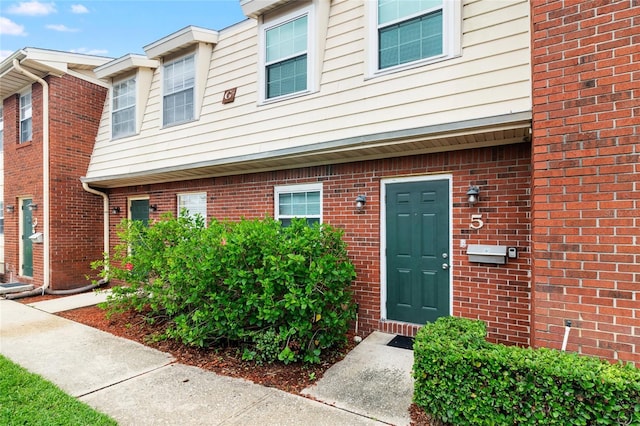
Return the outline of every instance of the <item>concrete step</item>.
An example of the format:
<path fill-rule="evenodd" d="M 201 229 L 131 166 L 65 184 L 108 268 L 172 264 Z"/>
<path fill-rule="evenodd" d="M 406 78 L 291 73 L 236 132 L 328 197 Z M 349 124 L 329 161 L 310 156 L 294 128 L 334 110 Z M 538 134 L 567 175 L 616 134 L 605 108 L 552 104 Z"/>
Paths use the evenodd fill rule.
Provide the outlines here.
<path fill-rule="evenodd" d="M 11 283 L 0 283 L 0 295 L 11 293 L 15 293 L 32 290 L 34 287 L 33 285 L 24 283 L 16 282 Z"/>

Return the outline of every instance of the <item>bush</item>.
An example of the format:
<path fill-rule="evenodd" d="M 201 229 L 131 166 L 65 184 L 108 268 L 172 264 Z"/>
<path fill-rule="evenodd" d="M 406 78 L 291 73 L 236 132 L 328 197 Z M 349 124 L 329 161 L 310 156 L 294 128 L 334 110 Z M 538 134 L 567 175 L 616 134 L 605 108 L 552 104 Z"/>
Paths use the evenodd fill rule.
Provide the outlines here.
<path fill-rule="evenodd" d="M 325 224 L 309 227 L 304 220 L 294 220 L 289 228 L 272 219 L 221 222 L 213 220 L 206 227 L 202 218 L 174 217 L 167 215 L 147 228 L 139 222 L 123 221 L 119 227 L 122 243 L 115 248 L 109 275 L 125 282 L 125 286 L 116 287 L 107 303 L 112 311 L 134 309 L 146 312 L 151 320 L 169 319 L 164 337 L 177 339 L 188 345 L 203 347 L 219 342 L 244 346 L 244 358 L 270 362 L 278 360 L 286 363 L 296 361 L 319 362 L 322 351 L 345 343 L 349 322 L 356 316 L 350 285 L 355 276 L 354 268 L 348 258 L 341 231 Z"/>
<path fill-rule="evenodd" d="M 427 325 L 418 332 L 414 346 L 414 370 L 415 386 L 414 401 L 435 419 L 458 425 L 640 425 L 640 371 L 631 365 L 612 364 L 599 359 L 543 348 L 537 350 L 490 344 L 485 341 L 486 332 L 484 322 L 448 317 Z"/>

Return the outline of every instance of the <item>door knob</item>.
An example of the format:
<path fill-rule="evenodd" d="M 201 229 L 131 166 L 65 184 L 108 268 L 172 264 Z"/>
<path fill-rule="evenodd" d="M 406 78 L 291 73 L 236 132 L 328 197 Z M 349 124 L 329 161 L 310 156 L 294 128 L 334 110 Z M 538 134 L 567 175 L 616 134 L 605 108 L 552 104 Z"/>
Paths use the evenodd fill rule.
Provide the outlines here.
<path fill-rule="evenodd" d="M 449 265 L 445 263 L 442 264 L 442 269 L 446 270 L 447 269 L 449 268 Z"/>

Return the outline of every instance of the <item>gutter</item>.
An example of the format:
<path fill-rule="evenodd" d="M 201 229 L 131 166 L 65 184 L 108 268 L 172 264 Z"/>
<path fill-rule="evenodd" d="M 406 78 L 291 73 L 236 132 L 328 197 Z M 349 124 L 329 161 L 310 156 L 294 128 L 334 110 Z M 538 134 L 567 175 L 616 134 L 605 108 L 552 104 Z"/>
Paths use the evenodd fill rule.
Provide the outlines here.
<path fill-rule="evenodd" d="M 103 251 L 105 260 L 104 267 L 105 272 L 106 272 L 104 280 L 109 281 L 108 273 L 109 269 L 109 263 L 108 265 L 110 241 L 109 236 L 109 199 L 107 194 L 98 190 L 91 188 L 87 182 L 82 182 L 82 186 L 85 191 L 102 197 L 103 199 Z"/>
<path fill-rule="evenodd" d="M 43 188 L 43 203 L 44 207 L 43 212 L 44 219 L 43 232 L 43 258 L 43 284 L 41 289 L 43 295 L 50 285 L 50 270 L 51 266 L 50 257 L 50 178 L 49 151 L 50 146 L 49 133 L 50 128 L 49 117 L 49 84 L 43 79 L 21 67 L 19 60 L 15 57 L 13 60 L 13 67 L 19 72 L 37 82 L 42 86 L 43 90 Z"/>

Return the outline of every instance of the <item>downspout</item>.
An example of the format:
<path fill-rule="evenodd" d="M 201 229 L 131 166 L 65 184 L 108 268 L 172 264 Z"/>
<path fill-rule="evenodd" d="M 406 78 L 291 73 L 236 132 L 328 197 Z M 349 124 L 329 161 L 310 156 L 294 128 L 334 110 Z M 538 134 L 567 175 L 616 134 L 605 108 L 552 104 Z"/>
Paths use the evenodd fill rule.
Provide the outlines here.
<path fill-rule="evenodd" d="M 43 89 L 43 110 L 42 117 L 43 123 L 43 203 L 44 207 L 43 212 L 44 219 L 43 234 L 43 271 L 43 284 L 41 289 L 43 295 L 50 285 L 50 195 L 49 191 L 50 187 L 50 180 L 49 150 L 50 147 L 49 134 L 50 125 L 49 120 L 49 84 L 43 79 L 21 67 L 20 63 L 17 58 L 13 60 L 13 67 L 19 72 L 39 83 Z"/>
<path fill-rule="evenodd" d="M 109 249 L 110 245 L 109 232 L 109 228 L 110 224 L 109 219 L 109 199 L 107 194 L 103 192 L 90 187 L 88 183 L 82 181 L 82 186 L 85 191 L 102 197 L 103 199 L 103 251 L 105 258 L 104 270 L 105 272 L 105 277 L 103 281 L 108 282 L 109 278 L 108 271 L 109 273 Z"/>

